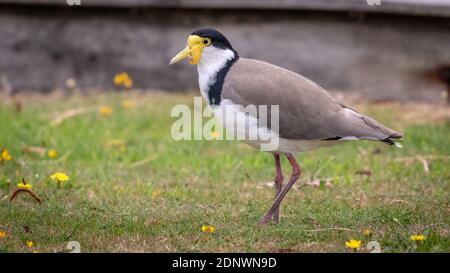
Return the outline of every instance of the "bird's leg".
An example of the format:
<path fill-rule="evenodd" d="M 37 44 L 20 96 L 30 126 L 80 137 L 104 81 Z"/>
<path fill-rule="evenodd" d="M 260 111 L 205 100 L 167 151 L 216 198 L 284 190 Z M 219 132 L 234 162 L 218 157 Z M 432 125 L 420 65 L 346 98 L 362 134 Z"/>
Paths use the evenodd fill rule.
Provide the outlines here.
<path fill-rule="evenodd" d="M 288 153 L 286 156 L 292 167 L 292 173 L 291 177 L 289 181 L 286 185 L 281 191 L 276 198 L 271 207 L 265 214 L 262 218 L 259 223 L 262 224 L 266 224 L 271 218 L 275 211 L 279 206 L 281 202 L 287 193 L 300 176 L 301 172 L 300 166 L 297 163 L 293 155 Z"/>
<path fill-rule="evenodd" d="M 280 155 L 278 154 L 274 154 L 276 172 L 274 180 L 275 194 L 275 199 L 281 191 L 282 189 L 283 176 L 281 166 L 280 159 Z M 279 211 L 280 207 L 278 206 L 277 206 L 273 214 L 273 218 L 272 219 L 273 223 L 278 223 L 279 221 Z"/>

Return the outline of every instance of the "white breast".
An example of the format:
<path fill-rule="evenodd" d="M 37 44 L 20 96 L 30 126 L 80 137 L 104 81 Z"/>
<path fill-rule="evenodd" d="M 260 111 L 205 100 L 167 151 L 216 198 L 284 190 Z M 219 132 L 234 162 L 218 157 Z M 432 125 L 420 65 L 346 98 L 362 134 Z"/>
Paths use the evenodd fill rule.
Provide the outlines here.
<path fill-rule="evenodd" d="M 204 48 L 200 59 L 197 67 L 198 71 L 199 79 L 199 85 L 201 93 L 206 102 L 209 104 L 208 91 L 210 86 L 214 84 L 216 80 L 217 73 L 225 66 L 227 62 L 235 57 L 235 53 L 229 49 L 223 49 L 212 46 Z"/>

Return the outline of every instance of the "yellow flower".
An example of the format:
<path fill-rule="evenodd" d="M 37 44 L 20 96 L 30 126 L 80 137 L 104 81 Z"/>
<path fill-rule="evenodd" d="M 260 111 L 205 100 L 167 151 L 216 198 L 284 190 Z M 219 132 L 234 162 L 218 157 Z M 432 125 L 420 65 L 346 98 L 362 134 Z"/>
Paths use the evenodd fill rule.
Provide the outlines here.
<path fill-rule="evenodd" d="M 370 236 L 371 235 L 371 231 L 370 230 L 366 228 L 366 229 L 363 230 L 362 233 L 364 236 Z"/>
<path fill-rule="evenodd" d="M 105 106 L 101 106 L 99 110 L 99 113 L 104 116 L 110 116 L 112 113 L 112 109 L 109 107 Z"/>
<path fill-rule="evenodd" d="M 66 80 L 66 87 L 70 88 L 71 89 L 75 88 L 77 84 L 75 79 L 71 78 L 70 78 Z"/>
<path fill-rule="evenodd" d="M 151 200 L 152 199 L 153 200 L 160 195 L 161 191 L 161 189 L 158 189 L 152 192 Z"/>
<path fill-rule="evenodd" d="M 53 174 L 49 177 L 53 180 L 56 180 L 58 182 L 64 182 L 69 180 L 70 179 L 69 176 L 68 177 L 65 173 L 59 172 L 57 172 Z"/>
<path fill-rule="evenodd" d="M 352 239 L 349 241 L 345 242 L 345 246 L 348 248 L 350 248 L 354 250 L 359 249 L 361 245 L 361 241 Z"/>
<path fill-rule="evenodd" d="M 127 150 L 126 143 L 124 140 L 120 139 L 111 139 L 106 141 L 106 146 L 109 148 L 113 148 L 117 149 L 121 152 L 125 152 Z"/>
<path fill-rule="evenodd" d="M 10 154 L 9 154 L 7 149 L 3 149 L 0 154 L 0 161 L 10 161 L 12 158 Z"/>
<path fill-rule="evenodd" d="M 21 189 L 31 190 L 32 189 L 32 185 L 29 183 L 28 183 L 24 180 L 23 179 L 21 183 L 20 181 L 17 185 L 18 188 Z"/>
<path fill-rule="evenodd" d="M 417 242 L 422 241 L 426 239 L 424 235 L 416 234 L 418 235 L 412 235 L 410 238 L 411 240 Z"/>
<path fill-rule="evenodd" d="M 130 79 L 126 79 L 124 82 L 124 87 L 128 88 L 128 89 L 133 87 L 133 81 Z"/>
<path fill-rule="evenodd" d="M 50 150 L 49 149 L 47 153 L 48 157 L 53 158 L 55 158 L 57 155 L 57 151 L 53 149 Z"/>
<path fill-rule="evenodd" d="M 6 237 L 6 232 L 0 230 L 0 239 L 2 239 Z"/>
<path fill-rule="evenodd" d="M 218 139 L 219 135 L 220 134 L 216 131 L 212 131 L 214 132 L 211 132 L 211 135 L 212 139 Z"/>
<path fill-rule="evenodd" d="M 133 82 L 130 76 L 126 72 L 122 72 L 115 75 L 113 81 L 116 86 L 123 86 L 126 88 L 130 88 L 133 86 Z"/>
<path fill-rule="evenodd" d="M 26 243 L 27 247 L 31 248 L 33 246 L 33 242 L 29 240 L 27 240 Z"/>
<path fill-rule="evenodd" d="M 201 228 L 202 232 L 207 233 L 214 233 L 215 229 L 213 226 L 207 225 L 203 225 Z"/>
<path fill-rule="evenodd" d="M 122 101 L 122 107 L 125 109 L 127 109 L 131 107 L 131 101 L 130 101 L 126 99 Z"/>
<path fill-rule="evenodd" d="M 123 84 L 124 80 L 124 79 L 128 77 L 128 74 L 125 72 L 121 72 L 123 73 L 119 73 L 114 76 L 113 81 L 115 85 L 119 86 Z"/>

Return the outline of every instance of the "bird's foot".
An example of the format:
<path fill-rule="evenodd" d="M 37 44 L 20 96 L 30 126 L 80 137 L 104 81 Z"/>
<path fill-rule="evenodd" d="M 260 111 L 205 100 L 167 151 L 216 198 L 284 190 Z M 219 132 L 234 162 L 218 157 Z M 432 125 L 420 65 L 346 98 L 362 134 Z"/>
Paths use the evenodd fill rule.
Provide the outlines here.
<path fill-rule="evenodd" d="M 279 222 L 279 216 L 275 214 L 274 214 L 272 218 L 272 223 L 274 224 L 278 224 Z"/>
<path fill-rule="evenodd" d="M 272 214 L 270 210 L 260 219 L 261 220 L 257 223 L 262 226 L 262 225 L 266 225 L 272 218 L 273 212 Z"/>

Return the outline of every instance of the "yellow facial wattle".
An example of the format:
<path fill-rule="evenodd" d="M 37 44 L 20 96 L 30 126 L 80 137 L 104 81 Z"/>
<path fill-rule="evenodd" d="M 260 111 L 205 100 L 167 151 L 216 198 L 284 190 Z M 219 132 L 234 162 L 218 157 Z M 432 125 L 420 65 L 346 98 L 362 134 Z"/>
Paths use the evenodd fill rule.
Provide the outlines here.
<path fill-rule="evenodd" d="M 198 64 L 204 47 L 208 46 L 211 44 L 211 40 L 208 38 L 203 38 L 199 36 L 195 35 L 190 35 L 188 38 L 187 43 L 187 47 L 180 52 L 174 57 L 172 59 L 169 64 L 173 64 L 182 60 L 188 57 L 189 57 L 189 60 L 190 64 Z"/>

